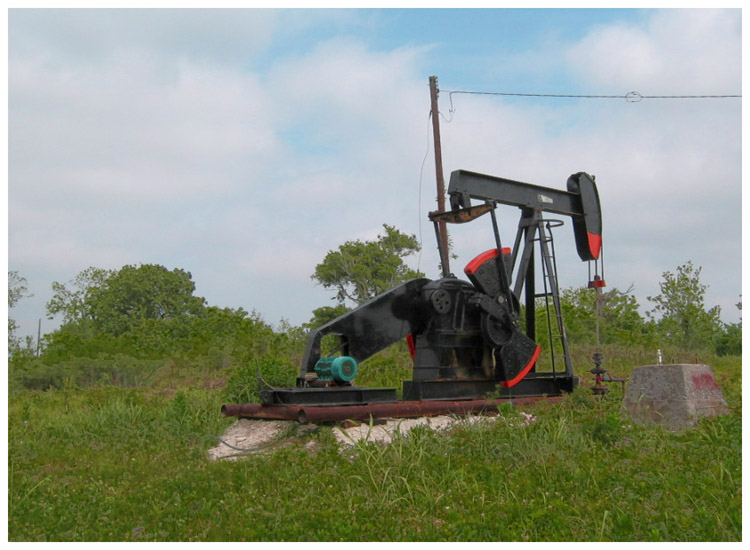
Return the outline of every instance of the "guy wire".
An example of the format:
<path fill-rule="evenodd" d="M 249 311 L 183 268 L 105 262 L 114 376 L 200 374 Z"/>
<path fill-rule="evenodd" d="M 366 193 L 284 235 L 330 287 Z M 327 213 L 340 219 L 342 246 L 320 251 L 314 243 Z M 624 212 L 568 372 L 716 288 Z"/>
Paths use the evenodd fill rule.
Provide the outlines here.
<path fill-rule="evenodd" d="M 452 100 L 452 94 L 487 95 L 491 95 L 511 97 L 531 97 L 554 98 L 602 99 L 624 99 L 628 102 L 639 102 L 643 99 L 716 99 L 741 98 L 742 94 L 702 95 L 643 95 L 636 91 L 632 91 L 622 95 L 570 94 L 556 94 L 522 93 L 494 92 L 482 91 L 456 90 L 441 90 L 447 93 Z"/>

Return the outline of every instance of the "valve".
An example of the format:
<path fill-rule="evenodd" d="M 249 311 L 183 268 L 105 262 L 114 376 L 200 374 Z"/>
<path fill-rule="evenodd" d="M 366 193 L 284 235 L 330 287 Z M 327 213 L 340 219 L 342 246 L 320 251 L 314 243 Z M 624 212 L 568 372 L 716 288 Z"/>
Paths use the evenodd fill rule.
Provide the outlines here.
<path fill-rule="evenodd" d="M 609 388 L 603 385 L 602 382 L 613 380 L 609 376 L 606 370 L 602 367 L 603 361 L 603 355 L 598 351 L 593 354 L 592 358 L 595 366 L 589 372 L 595 375 L 595 384 L 592 390 L 595 395 L 602 396 L 609 392 Z"/>

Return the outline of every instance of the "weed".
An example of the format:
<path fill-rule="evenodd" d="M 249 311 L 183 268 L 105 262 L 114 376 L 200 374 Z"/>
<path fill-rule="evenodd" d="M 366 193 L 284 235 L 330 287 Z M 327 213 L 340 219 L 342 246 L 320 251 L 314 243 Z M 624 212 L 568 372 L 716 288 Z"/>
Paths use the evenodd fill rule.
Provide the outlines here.
<path fill-rule="evenodd" d="M 296 366 L 287 358 L 275 356 L 265 356 L 257 359 L 253 362 L 236 367 L 231 373 L 224 394 L 227 403 L 250 403 L 259 401 L 263 382 L 271 386 L 278 387 L 293 385 L 297 370 Z"/>
<path fill-rule="evenodd" d="M 716 368 L 717 377 L 730 402 L 731 415 L 703 419 L 697 427 L 674 434 L 657 426 L 638 426 L 619 415 L 621 397 L 614 390 L 604 398 L 594 398 L 582 388 L 558 403 L 539 404 L 532 409 L 501 405 L 495 422 L 461 422 L 439 433 L 423 427 L 395 437 L 390 445 L 362 441 L 342 453 L 328 425 L 300 432 L 296 425 L 286 434 L 288 443 L 237 462 L 207 462 L 201 438 L 222 432 L 232 420 L 220 418 L 219 407 L 226 394 L 183 386 L 166 395 L 148 388 L 103 386 L 16 393 L 8 397 L 8 538 L 12 541 L 589 541 L 736 541 L 741 539 L 741 363 L 725 361 Z M 227 390 L 239 393 L 255 386 L 255 368 L 242 374 L 232 366 Z M 295 376 L 293 365 L 270 359 L 261 363 L 264 378 Z M 313 439 L 317 445 L 313 454 L 303 446 Z"/>

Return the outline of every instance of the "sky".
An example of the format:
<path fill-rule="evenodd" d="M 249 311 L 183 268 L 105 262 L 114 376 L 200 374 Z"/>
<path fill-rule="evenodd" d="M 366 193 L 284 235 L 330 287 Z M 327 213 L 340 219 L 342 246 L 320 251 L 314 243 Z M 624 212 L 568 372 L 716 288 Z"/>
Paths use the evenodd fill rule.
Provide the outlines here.
<path fill-rule="evenodd" d="M 701 267 L 707 306 L 720 305 L 725 322 L 739 322 L 741 285 L 741 99 L 570 99 L 451 94 L 450 90 L 579 95 L 741 95 L 741 10 L 550 9 L 102 10 L 11 9 L 8 16 L 8 268 L 26 278 L 31 294 L 8 313 L 20 324 L 20 335 L 51 332 L 60 322 L 45 315 L 53 281 L 67 283 L 88 266 L 110 269 L 152 263 L 190 271 L 198 294 L 211 305 L 256 311 L 270 324 L 307 322 L 314 308 L 333 304 L 333 294 L 310 279 L 317 263 L 347 240 L 376 238 L 385 223 L 420 238 L 424 249 L 406 262 L 432 278 L 440 277 L 434 232 L 426 214 L 435 208 L 435 165 L 431 141 L 429 76 L 438 76 L 444 174 L 463 169 L 564 190 L 569 175 L 582 171 L 595 175 L 602 205 L 605 276 L 609 288 L 631 289 L 646 313 L 664 275 L 689 261 Z M 489 219 L 451 228 L 456 276 L 474 256 L 494 246 Z M 554 233 L 561 287 L 582 286 L 588 282 L 588 268 L 576 255 L 570 219 Z M 503 244 L 513 242 L 519 210 L 499 208 Z"/>

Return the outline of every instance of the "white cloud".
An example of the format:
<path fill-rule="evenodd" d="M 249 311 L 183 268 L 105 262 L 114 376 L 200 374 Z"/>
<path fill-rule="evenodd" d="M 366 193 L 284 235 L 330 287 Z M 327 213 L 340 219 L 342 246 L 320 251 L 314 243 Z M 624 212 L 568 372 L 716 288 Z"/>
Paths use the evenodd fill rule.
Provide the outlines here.
<path fill-rule="evenodd" d="M 343 241 L 375 236 L 387 222 L 409 233 L 423 232 L 424 246 L 420 267 L 434 278 L 438 261 L 427 211 L 434 209 L 434 160 L 427 158 L 418 205 L 419 170 L 429 140 L 427 77 L 423 67 L 430 50 L 426 45 L 376 52 L 357 37 L 323 39 L 313 50 L 289 52 L 263 69 L 258 61 L 274 46 L 274 33 L 291 33 L 274 13 L 233 18 L 219 14 L 205 25 L 157 14 L 139 31 L 137 16 L 71 19 L 65 24 L 49 14 L 36 21 L 12 13 L 9 70 L 9 263 L 34 285 L 27 318 L 39 318 L 51 280 L 65 281 L 90 265 L 113 268 L 128 263 L 152 262 L 191 270 L 199 292 L 213 304 L 259 310 L 272 322 L 283 316 L 299 324 L 330 295 L 309 281 L 316 262 Z M 456 96 L 453 122 L 442 125 L 446 177 L 458 167 L 563 189 L 569 174 L 582 170 L 597 174 L 604 209 L 605 247 L 609 284 L 624 289 L 634 282 L 641 301 L 656 291 L 661 274 L 692 258 L 711 284 L 711 299 L 731 307 L 739 292 L 740 103 L 736 100 L 704 102 L 506 102 L 496 98 Z M 599 27 L 568 48 L 569 69 L 595 90 L 666 92 L 739 91 L 739 18 L 731 12 L 655 12 L 644 27 Z M 461 258 L 453 268 L 457 274 L 472 257 L 492 245 L 488 221 L 454 229 L 453 238 Z M 561 281 L 566 285 L 585 283 L 585 267 L 577 261 L 568 226 L 560 230 Z M 516 213 L 501 214 L 506 247 L 515 232 Z M 353 25 L 347 13 L 331 14 L 333 29 Z M 296 26 L 318 25 L 329 16 L 316 11 L 311 21 L 296 20 Z M 448 96 L 441 94 L 441 110 L 448 116 Z"/>
<path fill-rule="evenodd" d="M 18 172 L 47 171 L 44 186 L 55 186 L 55 181 L 69 175 L 71 190 L 141 200 L 172 200 L 179 193 L 207 194 L 231 185 L 238 170 L 258 159 L 268 159 L 279 152 L 280 146 L 263 106 L 267 99 L 254 76 L 182 62 L 178 63 L 176 80 L 164 81 L 156 68 L 130 57 L 107 69 L 81 68 L 72 73 L 64 65 L 55 71 L 36 61 L 15 60 L 11 63 L 10 100 L 14 106 L 9 121 L 11 158 Z"/>
<path fill-rule="evenodd" d="M 187 58 L 200 59 L 220 64 L 248 62 L 269 46 L 284 13 L 277 10 L 152 9 L 142 10 L 114 9 L 89 9 L 31 10 L 15 9 L 9 11 L 9 47 L 11 55 L 32 55 L 42 50 L 55 59 L 82 65 L 104 65 L 116 62 L 119 56 L 136 54 L 155 59 L 167 60 L 167 65 L 171 65 L 171 59 Z"/>
<path fill-rule="evenodd" d="M 736 93 L 740 90 L 741 36 L 740 10 L 680 9 L 653 12 L 646 27 L 627 24 L 604 26 L 594 30 L 569 51 L 567 57 L 572 69 L 591 85 L 625 93 L 634 89 L 644 94 L 677 94 Z"/>

